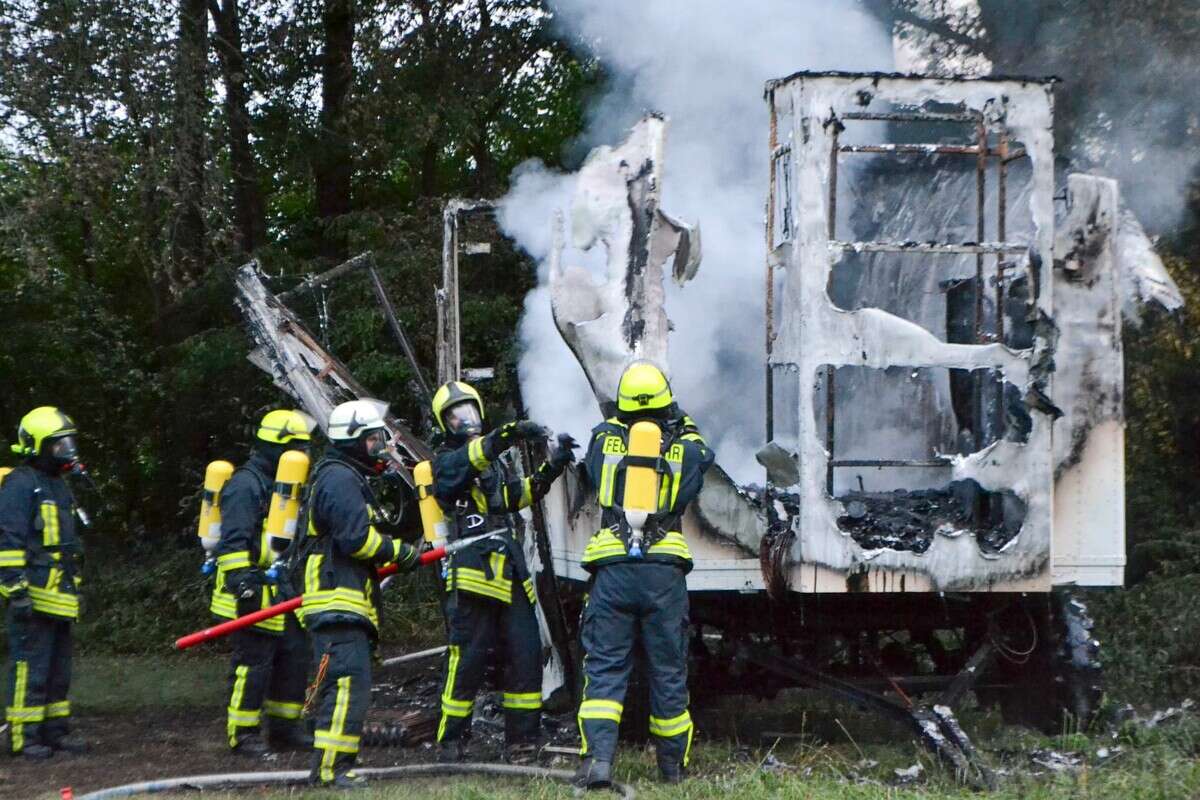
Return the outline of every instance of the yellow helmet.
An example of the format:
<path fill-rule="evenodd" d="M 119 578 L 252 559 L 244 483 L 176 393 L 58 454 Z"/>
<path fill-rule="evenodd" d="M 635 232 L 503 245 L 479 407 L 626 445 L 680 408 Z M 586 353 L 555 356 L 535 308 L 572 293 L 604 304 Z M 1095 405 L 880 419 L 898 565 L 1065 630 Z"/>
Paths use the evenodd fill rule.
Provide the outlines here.
<path fill-rule="evenodd" d="M 621 377 L 618 388 L 617 406 L 619 412 L 633 414 L 664 409 L 672 404 L 673 397 L 668 379 L 660 369 L 648 361 L 635 361 L 627 367 Z"/>
<path fill-rule="evenodd" d="M 55 407 L 43 406 L 34 409 L 24 416 L 20 422 L 17 434 L 17 444 L 12 445 L 11 449 L 15 454 L 23 456 L 35 456 L 41 453 L 43 443 L 48 439 L 77 435 L 77 430 L 72 420 Z"/>
<path fill-rule="evenodd" d="M 440 387 L 435 394 L 432 401 L 432 411 L 439 426 L 443 432 L 450 432 L 447 427 L 445 417 L 446 411 L 464 402 L 470 401 L 475 404 L 478 410 L 480 423 L 484 416 L 484 407 L 479 393 L 467 383 L 459 381 L 451 381 Z"/>
<path fill-rule="evenodd" d="M 296 441 L 307 442 L 311 440 L 311 434 L 316 426 L 315 421 L 305 413 L 297 410 L 283 409 L 278 409 L 267 413 L 261 420 L 256 436 L 261 441 L 277 444 L 288 444 Z"/>

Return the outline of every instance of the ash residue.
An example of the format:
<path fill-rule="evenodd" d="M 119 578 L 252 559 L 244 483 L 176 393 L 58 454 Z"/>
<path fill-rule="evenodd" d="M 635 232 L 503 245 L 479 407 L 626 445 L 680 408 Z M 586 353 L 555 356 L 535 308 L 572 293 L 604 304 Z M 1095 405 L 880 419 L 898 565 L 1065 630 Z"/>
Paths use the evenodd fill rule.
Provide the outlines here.
<path fill-rule="evenodd" d="M 885 493 L 851 492 L 838 498 L 846 511 L 838 520 L 839 530 L 849 534 L 865 550 L 891 549 L 922 554 L 928 550 L 937 534 L 953 537 L 968 533 L 974 536 L 985 554 L 999 553 L 1019 533 L 1025 514 L 1025 504 L 1011 492 L 987 492 L 974 480 L 954 481 L 944 489 L 906 491 L 900 490 Z"/>
<path fill-rule="evenodd" d="M 368 746 L 381 747 L 432 748 L 440 712 L 440 698 L 443 663 L 442 659 L 432 659 L 424 663 L 399 666 L 379 671 L 372 689 L 372 702 L 364 732 L 364 743 Z M 502 760 L 504 749 L 504 719 L 499 690 L 493 690 L 498 676 L 493 669 L 476 699 L 468 750 L 472 760 Z M 543 714 L 542 745 L 579 747 L 579 737 L 573 712 L 560 715 Z"/>

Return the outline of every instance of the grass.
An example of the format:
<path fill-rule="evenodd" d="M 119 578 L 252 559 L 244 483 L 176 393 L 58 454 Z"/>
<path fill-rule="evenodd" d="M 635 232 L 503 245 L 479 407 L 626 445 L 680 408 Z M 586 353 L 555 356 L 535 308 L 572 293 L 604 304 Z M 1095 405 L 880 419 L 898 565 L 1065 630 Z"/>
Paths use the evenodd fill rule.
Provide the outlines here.
<path fill-rule="evenodd" d="M 632 783 L 644 800 L 728 798 L 802 800 L 964 800 L 986 796 L 991 800 L 1048 800 L 1119 798 L 1133 800 L 1195 800 L 1200 794 L 1200 716 L 1194 715 L 1151 729 L 1131 721 L 1114 730 L 1067 731 L 1051 738 L 1020 728 L 1002 726 L 995 713 L 969 709 L 960 716 L 992 767 L 1003 773 L 1000 789 L 984 796 L 960 786 L 903 732 L 870 715 L 816 701 L 803 693 L 785 693 L 777 702 L 757 702 L 733 699 L 704 717 L 707 728 L 724 732 L 721 741 L 698 740 L 692 756 L 692 778 L 679 788 L 657 785 L 652 750 L 624 745 L 615 769 L 619 780 Z M 210 707 L 222 701 L 224 662 L 213 656 L 173 655 L 158 657 L 88 657 L 81 660 L 75 702 L 91 713 L 128 713 L 142 707 Z M 422 778 L 382 781 L 356 796 L 368 800 L 425 797 L 441 800 L 549 800 L 576 796 L 572 788 L 546 779 Z M 172 795 L 210 800 L 333 800 L 345 794 L 294 787 L 288 789 Z M 1084 761 L 1078 772 L 1036 774 L 1029 755 L 1038 748 L 1078 754 Z M 925 769 L 920 784 L 899 786 L 893 770 L 917 763 Z M 1096 756 L 1101 747 L 1120 753 L 1104 760 Z M 573 769 L 572 759 L 562 759 L 555 769 Z M 775 739 L 771 730 L 793 731 Z"/>
<path fill-rule="evenodd" d="M 227 660 L 207 654 L 167 654 L 160 656 L 78 656 L 74 665 L 71 698 L 77 713 L 106 715 L 131 713 L 143 708 L 219 708 L 225 704 Z"/>
<path fill-rule="evenodd" d="M 857 768 L 859 756 L 853 747 L 803 743 L 751 750 L 722 743 L 709 743 L 696 747 L 693 763 L 694 777 L 679 787 L 665 787 L 654 782 L 654 760 L 649 752 L 625 749 L 618 761 L 617 778 L 634 784 L 639 797 L 646 800 L 701 799 L 861 800 L 883 798 L 890 800 L 962 800 L 984 796 L 956 785 L 950 776 L 932 767 L 921 753 L 928 779 L 918 786 L 894 786 L 891 763 L 913 763 L 919 756 L 903 747 L 865 745 L 866 754 L 881 761 L 880 767 Z M 1171 732 L 1149 732 L 1149 740 L 1135 745 L 1125 739 L 1126 752 L 1104 765 L 1087 765 L 1076 774 L 1041 777 L 1019 774 L 1008 777 L 998 791 L 985 795 L 991 800 L 1047 800 L 1119 798 L 1134 800 L 1192 800 L 1200 795 L 1200 769 L 1195 748 L 1200 727 L 1194 725 Z M 544 780 L 521 781 L 480 778 L 421 779 L 382 782 L 355 796 L 370 800 L 386 800 L 415 796 L 448 800 L 546 800 L 575 797 L 571 787 Z M 245 797 L 329 800 L 346 796 L 340 793 L 294 788 L 270 793 L 244 793 L 202 794 L 210 800 L 240 800 Z M 788 766 L 780 770 L 764 769 L 770 755 Z M 1073 744 L 1083 744 L 1075 734 Z M 1054 738 L 1041 743 L 1053 746 Z"/>

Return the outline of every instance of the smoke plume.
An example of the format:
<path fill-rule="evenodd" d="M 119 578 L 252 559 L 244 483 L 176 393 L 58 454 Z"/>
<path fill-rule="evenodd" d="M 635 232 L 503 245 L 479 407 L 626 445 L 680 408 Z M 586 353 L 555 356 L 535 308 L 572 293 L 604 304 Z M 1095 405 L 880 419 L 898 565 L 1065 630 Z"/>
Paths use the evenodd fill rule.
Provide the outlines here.
<path fill-rule="evenodd" d="M 704 252 L 699 274 L 681 290 L 668 285 L 667 312 L 675 326 L 670 343 L 671 379 L 678 400 L 704 430 L 723 467 L 739 482 L 762 481 L 753 454 L 764 442 L 764 208 L 767 179 L 767 112 L 762 96 L 764 81 L 804 69 L 891 70 L 892 36 L 852 0 L 775 0 L 771 2 L 731 3 L 726 0 L 604 0 L 551 0 L 561 32 L 597 56 L 611 75 L 609 91 L 593 104 L 581 145 L 616 144 L 642 114 L 653 109 L 669 116 L 662 206 L 665 211 L 701 226 Z M 520 366 L 523 394 L 534 419 L 580 437 L 599 421 L 599 411 L 582 372 L 552 323 L 544 262 L 552 244 L 551 223 L 556 209 L 568 214 L 574 180 L 531 161 L 514 174 L 513 189 L 501 202 L 500 226 L 540 263 L 540 287 L 528 295 L 520 332 L 525 349 Z M 567 248 L 563 262 L 596 268 L 603 263 L 602 253 L 583 254 Z"/>

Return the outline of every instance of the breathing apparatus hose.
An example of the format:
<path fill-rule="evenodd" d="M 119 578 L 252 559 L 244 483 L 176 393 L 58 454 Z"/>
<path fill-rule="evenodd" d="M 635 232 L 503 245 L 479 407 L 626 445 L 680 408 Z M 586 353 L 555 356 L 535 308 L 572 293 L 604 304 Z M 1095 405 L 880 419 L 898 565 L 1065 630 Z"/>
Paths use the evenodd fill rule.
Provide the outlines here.
<path fill-rule="evenodd" d="M 76 800 L 106 800 L 179 790 L 200 790 L 212 788 L 230 788 L 272 785 L 304 785 L 309 779 L 310 771 L 288 771 L 215 774 L 162 779 L 103 789 L 79 796 Z M 570 782 L 575 775 L 571 771 L 503 764 L 473 763 L 451 763 L 447 764 L 419 764 L 374 768 L 356 768 L 355 772 L 367 778 L 394 779 L 429 776 L 480 775 L 533 778 Z M 612 789 L 626 800 L 633 800 L 636 795 L 631 786 L 614 782 Z"/>

